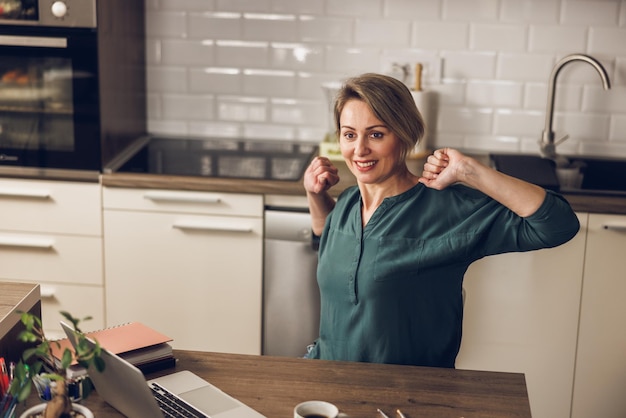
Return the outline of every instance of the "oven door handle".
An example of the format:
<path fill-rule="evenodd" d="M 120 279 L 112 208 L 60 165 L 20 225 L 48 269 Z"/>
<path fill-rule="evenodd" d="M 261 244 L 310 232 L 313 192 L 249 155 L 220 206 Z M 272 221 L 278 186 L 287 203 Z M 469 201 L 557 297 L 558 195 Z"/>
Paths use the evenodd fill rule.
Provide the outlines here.
<path fill-rule="evenodd" d="M 18 46 L 35 47 L 58 48 L 67 48 L 69 39 L 60 37 L 44 37 L 4 35 L 0 35 L 0 46 Z"/>

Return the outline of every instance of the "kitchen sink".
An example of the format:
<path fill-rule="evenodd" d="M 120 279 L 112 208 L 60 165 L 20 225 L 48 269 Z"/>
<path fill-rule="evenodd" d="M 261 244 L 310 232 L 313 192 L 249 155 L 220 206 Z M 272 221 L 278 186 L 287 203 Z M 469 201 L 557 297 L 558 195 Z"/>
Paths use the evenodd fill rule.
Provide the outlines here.
<path fill-rule="evenodd" d="M 552 190 L 568 193 L 606 195 L 626 195 L 626 159 L 618 159 L 606 157 L 572 156 L 564 156 L 570 161 L 570 167 L 578 167 L 583 179 L 575 185 L 560 184 L 555 162 L 537 155 L 511 154 L 491 154 L 490 159 L 493 167 L 502 172 Z"/>

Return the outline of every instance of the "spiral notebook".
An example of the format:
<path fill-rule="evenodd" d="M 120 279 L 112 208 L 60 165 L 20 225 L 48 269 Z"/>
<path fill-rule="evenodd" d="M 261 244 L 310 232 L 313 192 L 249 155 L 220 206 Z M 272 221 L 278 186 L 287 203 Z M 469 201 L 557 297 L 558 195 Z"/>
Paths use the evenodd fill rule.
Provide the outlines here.
<path fill-rule="evenodd" d="M 173 373 L 159 378 L 146 381 L 140 370 L 120 357 L 103 348 L 102 357 L 105 363 L 105 369 L 99 373 L 93 366 L 88 369 L 89 376 L 99 396 L 120 412 L 130 418 L 191 416 L 217 418 L 263 418 L 264 416 L 238 400 L 227 394 L 195 374 L 187 370 Z M 194 410 L 193 415 L 180 415 L 164 413 L 157 399 L 166 396 L 174 397 L 177 404 Z M 75 345 L 74 331 L 69 325 L 60 322 L 71 344 Z M 88 343 L 95 347 L 93 340 L 87 339 Z"/>
<path fill-rule="evenodd" d="M 101 346 L 143 370 L 151 370 L 155 369 L 154 365 L 173 365 L 174 361 L 172 347 L 169 343 L 173 339 L 140 322 L 130 322 L 95 331 L 85 332 L 87 336 L 99 342 Z M 68 338 L 63 338 L 50 345 L 55 360 L 59 365 L 65 348 L 71 348 L 71 344 Z M 74 361 L 67 371 L 67 377 L 76 378 L 84 375 L 88 372 Z"/>

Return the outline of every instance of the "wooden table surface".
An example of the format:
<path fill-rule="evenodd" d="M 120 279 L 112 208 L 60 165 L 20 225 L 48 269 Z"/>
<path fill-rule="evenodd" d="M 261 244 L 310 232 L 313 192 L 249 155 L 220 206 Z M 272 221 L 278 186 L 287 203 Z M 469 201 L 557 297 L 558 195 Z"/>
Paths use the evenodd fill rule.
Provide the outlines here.
<path fill-rule="evenodd" d="M 293 407 L 300 402 L 313 399 L 329 401 L 337 405 L 342 413 L 350 417 L 380 418 L 376 411 L 379 407 L 392 418 L 397 418 L 395 412 L 399 407 L 407 418 L 427 417 L 431 418 L 444 417 L 531 417 L 524 375 L 520 374 L 390 365 L 327 361 L 280 357 L 180 351 L 174 350 L 178 363 L 175 369 L 165 370 L 162 374 L 168 374 L 176 370 L 191 370 L 226 392 L 270 418 L 293 417 Z M 93 393 L 84 403 L 100 418 L 122 416 Z"/>

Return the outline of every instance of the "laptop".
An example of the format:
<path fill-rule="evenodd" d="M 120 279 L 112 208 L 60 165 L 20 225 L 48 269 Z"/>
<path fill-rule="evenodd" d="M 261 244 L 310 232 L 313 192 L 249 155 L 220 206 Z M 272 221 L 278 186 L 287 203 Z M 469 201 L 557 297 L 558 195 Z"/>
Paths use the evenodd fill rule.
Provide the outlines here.
<path fill-rule="evenodd" d="M 243 403 L 222 391 L 197 375 L 189 371 L 182 371 L 147 381 L 140 370 L 127 361 L 103 348 L 102 357 L 105 363 L 105 368 L 101 373 L 92 365 L 88 370 L 88 374 L 99 396 L 120 412 L 129 418 L 161 417 L 165 418 L 174 417 L 186 417 L 191 416 L 215 418 L 259 418 L 264 416 Z M 192 408 L 192 415 L 176 414 L 168 415 L 159 405 L 165 403 L 174 404 Z M 72 345 L 76 348 L 76 341 L 73 329 L 61 320 L 61 325 Z M 90 345 L 95 346 L 94 340 L 86 339 Z M 163 400 L 171 396 L 173 400 Z M 165 410 L 172 408 L 164 406 Z"/>

